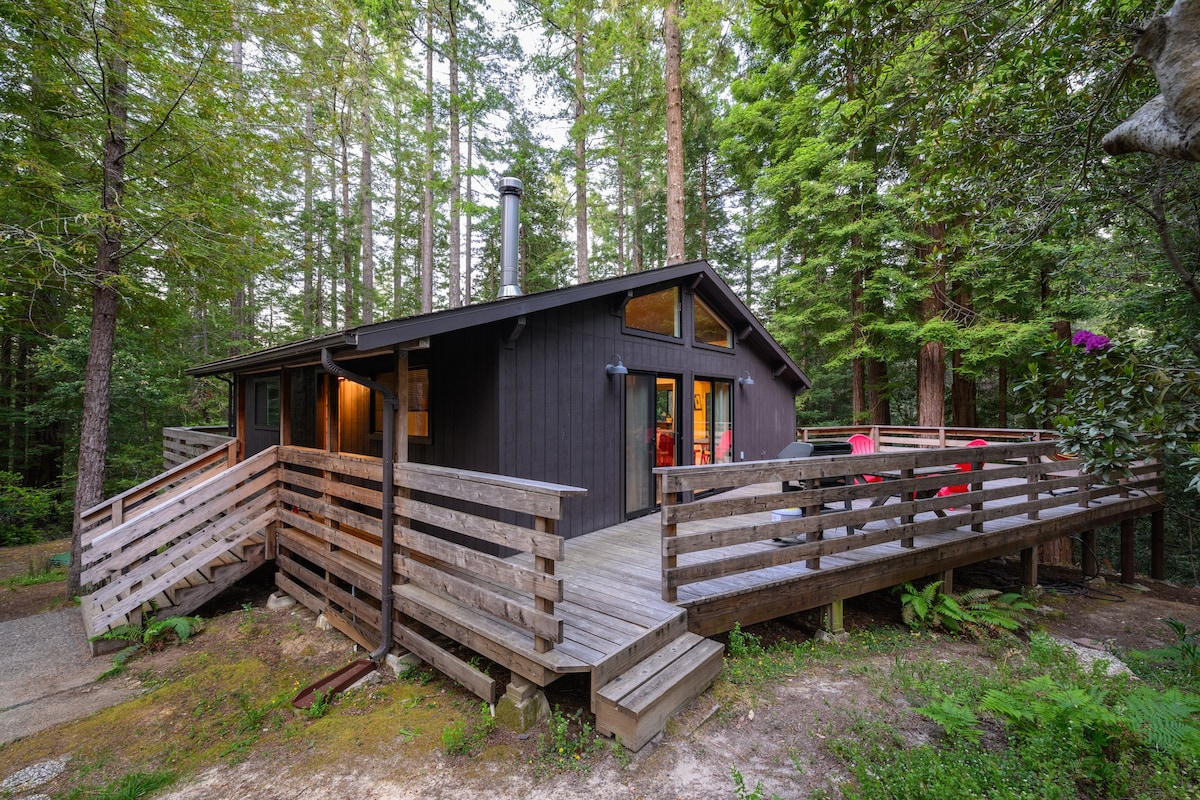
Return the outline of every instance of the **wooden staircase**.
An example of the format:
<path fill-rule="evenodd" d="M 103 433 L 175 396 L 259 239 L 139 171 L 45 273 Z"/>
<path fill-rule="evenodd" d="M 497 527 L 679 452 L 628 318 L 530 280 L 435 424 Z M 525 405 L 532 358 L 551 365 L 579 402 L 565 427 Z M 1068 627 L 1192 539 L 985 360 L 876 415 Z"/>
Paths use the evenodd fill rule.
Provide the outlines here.
<path fill-rule="evenodd" d="M 121 625 L 140 624 L 147 615 L 161 617 L 190 614 L 269 559 L 270 533 L 277 516 L 276 461 L 273 449 L 238 464 L 231 464 L 232 448 L 223 455 L 218 451 L 209 452 L 85 513 L 84 545 L 81 582 L 92 590 L 81 601 L 87 635 L 91 638 Z M 93 643 L 93 653 L 105 649 L 102 643 Z"/>
<path fill-rule="evenodd" d="M 722 671 L 723 646 L 719 643 L 685 631 L 627 670 L 593 691 L 592 710 L 595 715 L 597 732 L 618 737 L 620 742 L 633 751 L 639 750 L 664 728 L 669 718 L 706 689 Z"/>

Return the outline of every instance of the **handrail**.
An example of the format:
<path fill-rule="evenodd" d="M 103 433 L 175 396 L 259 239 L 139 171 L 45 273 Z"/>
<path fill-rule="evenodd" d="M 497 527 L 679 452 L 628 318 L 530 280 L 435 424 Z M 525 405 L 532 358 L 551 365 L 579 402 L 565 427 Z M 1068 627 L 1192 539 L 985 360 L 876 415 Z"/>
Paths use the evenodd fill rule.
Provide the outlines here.
<path fill-rule="evenodd" d="M 82 544 L 85 549 L 100 534 L 134 518 L 129 512 L 140 509 L 139 514 L 147 510 L 141 508 L 148 500 L 155 499 L 160 502 L 178 493 L 214 469 L 223 469 L 236 463 L 238 448 L 237 440 L 231 440 L 222 446 L 201 454 L 186 462 L 170 469 L 90 508 L 81 513 Z"/>
<path fill-rule="evenodd" d="M 1035 441 L 974 447 L 910 448 L 895 452 L 654 469 L 662 484 L 662 598 L 675 603 L 679 586 L 804 561 L 809 569 L 820 569 L 820 557 L 892 542 L 911 548 L 914 537 L 963 528 L 982 533 L 987 522 L 1014 517 L 1035 521 L 1040 513 L 1056 507 L 1079 506 L 1110 496 L 1126 497 L 1131 491 L 1156 492 L 1162 483 L 1158 464 L 1149 461 L 1137 466 L 1132 481 L 1107 486 L 1079 471 L 1079 460 L 1056 460 L 1056 441 Z M 764 484 L 761 492 L 688 500 L 691 493 L 723 488 L 739 488 Z M 885 490 L 877 483 L 849 481 L 820 488 L 821 479 L 891 474 Z M 803 543 L 785 547 L 749 548 L 741 546 L 803 536 Z M 763 513 L 787 508 L 803 508 L 806 514 L 769 519 Z M 968 484 L 968 491 L 937 497 L 938 488 Z M 856 533 L 825 540 L 824 532 L 843 527 Z M 783 482 L 803 483 L 808 489 L 783 492 Z M 865 525 L 887 520 L 884 529 L 864 530 Z M 960 462 L 973 465 L 968 474 L 957 471 Z M 915 518 L 925 512 L 934 512 L 934 518 Z M 714 530 L 712 520 L 724 521 Z"/>

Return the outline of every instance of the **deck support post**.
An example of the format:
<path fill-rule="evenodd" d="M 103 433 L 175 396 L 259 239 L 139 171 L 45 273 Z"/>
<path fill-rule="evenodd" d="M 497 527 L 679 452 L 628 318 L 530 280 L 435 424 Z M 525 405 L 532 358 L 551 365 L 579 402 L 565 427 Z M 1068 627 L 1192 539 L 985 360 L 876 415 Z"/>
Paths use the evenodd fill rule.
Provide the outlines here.
<path fill-rule="evenodd" d="M 1151 514 L 1151 553 L 1150 576 L 1157 581 L 1165 578 L 1165 531 L 1164 527 L 1165 517 L 1165 512 L 1160 510 Z"/>
<path fill-rule="evenodd" d="M 942 573 L 941 582 L 942 580 L 941 592 L 944 594 L 953 594 L 954 590 L 954 569 L 947 569 Z"/>
<path fill-rule="evenodd" d="M 820 608 L 820 626 L 815 637 L 822 641 L 833 642 L 844 642 L 850 637 L 844 628 L 844 621 L 843 600 L 838 599 Z"/>
<path fill-rule="evenodd" d="M 1135 526 L 1135 519 L 1127 519 L 1120 522 L 1121 575 L 1121 583 L 1134 584 L 1136 577 Z"/>
<path fill-rule="evenodd" d="M 1081 570 L 1086 581 L 1098 577 L 1099 570 L 1096 555 L 1096 534 L 1094 530 L 1083 531 L 1080 538 L 1081 546 Z"/>
<path fill-rule="evenodd" d="M 1037 549 L 1036 547 L 1022 549 L 1020 552 L 1020 561 L 1021 583 L 1024 588 L 1036 590 L 1038 587 L 1038 572 Z"/>
<path fill-rule="evenodd" d="M 527 731 L 549 717 L 550 713 L 549 703 L 541 687 L 524 677 L 513 673 L 508 687 L 497 703 L 495 709 L 495 717 L 498 723 L 518 732 Z"/>

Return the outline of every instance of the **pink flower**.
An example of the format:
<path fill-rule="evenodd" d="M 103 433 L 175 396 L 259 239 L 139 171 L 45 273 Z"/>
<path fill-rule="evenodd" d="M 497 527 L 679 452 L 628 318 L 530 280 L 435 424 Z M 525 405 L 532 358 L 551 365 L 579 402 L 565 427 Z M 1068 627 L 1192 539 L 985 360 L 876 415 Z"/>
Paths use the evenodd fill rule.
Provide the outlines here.
<path fill-rule="evenodd" d="M 1107 350 L 1111 345 L 1111 340 L 1107 337 L 1090 332 L 1086 330 L 1079 330 L 1073 336 L 1071 341 L 1072 345 L 1084 347 L 1085 351 L 1089 353 L 1095 350 Z"/>

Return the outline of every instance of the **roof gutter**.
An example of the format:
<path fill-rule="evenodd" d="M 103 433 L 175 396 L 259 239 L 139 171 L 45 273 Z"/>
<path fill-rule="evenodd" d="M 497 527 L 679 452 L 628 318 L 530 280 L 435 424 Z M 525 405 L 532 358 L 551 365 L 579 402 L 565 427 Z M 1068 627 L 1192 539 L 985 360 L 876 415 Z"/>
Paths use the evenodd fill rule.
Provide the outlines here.
<path fill-rule="evenodd" d="M 393 632 L 393 602 L 392 579 L 394 550 L 395 424 L 399 403 L 395 391 L 387 386 L 365 377 L 351 372 L 335 362 L 329 349 L 321 348 L 321 363 L 327 372 L 381 393 L 384 399 L 383 429 L 382 498 L 381 508 L 382 522 L 382 556 L 380 645 L 369 655 L 372 662 L 379 663 L 391 649 Z"/>

